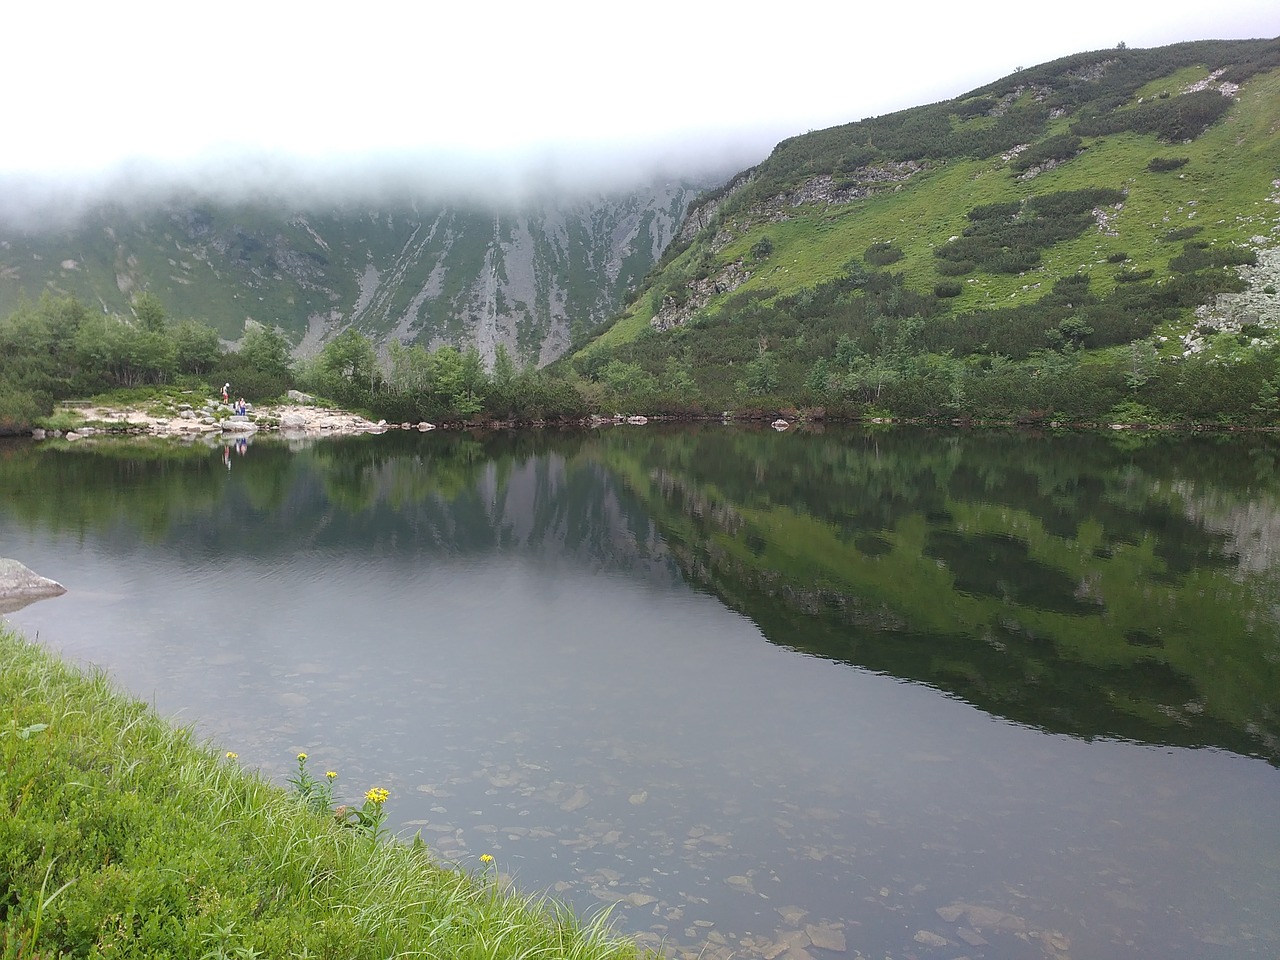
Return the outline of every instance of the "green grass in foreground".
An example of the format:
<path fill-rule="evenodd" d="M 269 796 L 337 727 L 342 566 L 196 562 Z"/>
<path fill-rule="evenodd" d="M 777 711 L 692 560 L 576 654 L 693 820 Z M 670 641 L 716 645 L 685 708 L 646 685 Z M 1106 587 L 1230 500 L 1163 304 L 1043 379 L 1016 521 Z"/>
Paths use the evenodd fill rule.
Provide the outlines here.
<path fill-rule="evenodd" d="M 519 898 L 503 890 L 492 871 L 473 876 L 435 864 L 421 843 L 379 842 L 366 831 L 349 829 L 256 774 L 250 774 L 120 692 L 100 673 L 82 673 L 0 626 L 0 960 L 42 957 L 172 957 L 209 958 L 304 957 L 572 958 L 586 960 L 640 957 L 637 947 L 611 937 L 602 920 L 585 924 L 557 903 Z"/>

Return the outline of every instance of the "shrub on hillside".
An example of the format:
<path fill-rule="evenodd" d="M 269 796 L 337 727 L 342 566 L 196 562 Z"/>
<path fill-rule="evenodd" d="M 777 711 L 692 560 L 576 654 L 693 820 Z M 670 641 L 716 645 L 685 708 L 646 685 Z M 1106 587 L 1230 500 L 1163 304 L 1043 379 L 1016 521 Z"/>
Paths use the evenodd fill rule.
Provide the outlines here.
<path fill-rule="evenodd" d="M 939 260 L 936 266 L 937 272 L 944 276 L 961 276 L 973 272 L 976 268 L 975 261 L 965 259 L 963 260 Z"/>
<path fill-rule="evenodd" d="M 1127 283 L 1136 282 L 1149 279 L 1153 275 L 1154 271 L 1149 269 L 1138 271 L 1125 269 L 1116 273 L 1115 277 L 1116 283 Z"/>
<path fill-rule="evenodd" d="M 967 216 L 970 221 L 975 223 L 980 221 L 995 220 L 1008 220 L 1016 216 L 1020 211 L 1022 206 L 1020 201 L 1005 202 L 982 205 L 973 208 L 968 212 Z"/>
<path fill-rule="evenodd" d="M 1257 252 L 1251 249 L 1232 245 L 1210 246 L 1192 242 L 1184 245 L 1184 252 L 1170 261 L 1170 269 L 1180 273 L 1190 273 L 1209 268 L 1218 268 L 1245 265 L 1257 265 Z"/>
<path fill-rule="evenodd" d="M 953 101 L 952 109 L 957 118 L 962 120 L 984 115 L 996 106 L 996 100 L 989 96 L 983 96 L 960 102 Z"/>
<path fill-rule="evenodd" d="M 904 255 L 900 248 L 889 242 L 877 242 L 868 247 L 864 255 L 866 262 L 873 266 L 887 266 L 902 259 Z"/>
<path fill-rule="evenodd" d="M 1058 242 L 1078 236 L 1094 223 L 1091 210 L 1124 201 L 1124 192 L 1108 188 L 1088 188 L 1045 194 L 1031 198 L 1024 204 L 1013 202 L 977 206 L 968 213 L 970 223 L 961 236 L 935 248 L 936 258 L 958 264 L 968 261 L 988 272 L 1011 274 L 1023 272 L 1039 264 L 1042 250 Z M 954 269 L 943 273 L 958 275 L 966 271 Z"/>
<path fill-rule="evenodd" d="M 1049 162 L 1064 162 L 1074 157 L 1081 151 L 1082 143 L 1081 137 L 1067 134 L 1051 137 L 1033 145 L 1010 160 L 1010 168 L 1016 171 L 1025 171 L 1036 166 L 1041 166 Z"/>
<path fill-rule="evenodd" d="M 1230 109 L 1233 101 L 1215 90 L 1207 89 L 1162 100 L 1150 101 L 1129 109 L 1119 110 L 1080 120 L 1070 128 L 1074 134 L 1086 136 L 1099 136 L 1129 131 L 1141 134 L 1152 134 L 1165 141 L 1174 142 L 1195 139 Z"/>
<path fill-rule="evenodd" d="M 953 280 L 943 280 L 934 285 L 934 295 L 940 299 L 951 298 L 959 296 L 963 289 L 963 285 L 959 281 Z"/>
<path fill-rule="evenodd" d="M 1148 171 L 1154 173 L 1166 172 L 1179 169 L 1184 166 L 1189 162 L 1189 158 L 1185 157 L 1154 157 L 1149 162 L 1147 166 Z"/>

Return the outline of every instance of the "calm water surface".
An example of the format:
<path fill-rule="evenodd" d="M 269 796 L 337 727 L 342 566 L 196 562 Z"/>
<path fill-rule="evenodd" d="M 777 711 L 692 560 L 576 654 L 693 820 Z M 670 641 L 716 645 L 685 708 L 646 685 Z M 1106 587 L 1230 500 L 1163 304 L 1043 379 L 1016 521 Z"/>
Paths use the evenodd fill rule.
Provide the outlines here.
<path fill-rule="evenodd" d="M 262 440 L 237 451 L 122 444 L 0 447 L 0 552 L 66 584 L 69 593 L 8 615 L 10 623 L 65 655 L 104 666 L 130 691 L 283 782 L 301 750 L 353 800 L 373 783 L 390 789 L 389 814 L 403 837 L 420 831 L 439 857 L 474 871 L 485 852 L 527 892 L 548 891 L 587 912 L 611 906 L 618 928 L 691 957 L 838 958 L 1276 957 L 1280 952 L 1280 449 L 1272 440 L 843 432 L 778 434 L 720 427 L 480 437 L 387 435 L 292 448 Z"/>

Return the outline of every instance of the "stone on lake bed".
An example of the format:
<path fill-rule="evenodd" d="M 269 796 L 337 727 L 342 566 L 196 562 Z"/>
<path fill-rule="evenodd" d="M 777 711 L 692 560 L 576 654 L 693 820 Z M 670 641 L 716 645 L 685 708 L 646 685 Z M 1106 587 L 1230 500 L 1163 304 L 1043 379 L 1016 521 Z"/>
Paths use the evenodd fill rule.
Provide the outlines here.
<path fill-rule="evenodd" d="M 560 809 L 565 812 L 574 812 L 586 806 L 590 803 L 590 799 L 583 789 L 578 788 L 570 798 L 560 805 Z"/>
<path fill-rule="evenodd" d="M 731 887 L 742 892 L 749 893 L 755 893 L 754 885 L 749 877 L 740 875 L 736 875 L 725 878 L 725 883 Z"/>
<path fill-rule="evenodd" d="M 959 927 L 956 932 L 958 937 L 970 946 L 981 946 L 988 945 L 989 942 L 977 932 L 966 927 Z"/>
<path fill-rule="evenodd" d="M 1028 928 L 1026 921 L 1020 917 L 997 909 L 958 901 L 935 910 L 939 917 L 948 922 L 956 922 L 962 915 L 966 918 L 969 927 L 979 930 L 1000 930 L 1018 933 L 1025 932 Z"/>
<path fill-rule="evenodd" d="M 808 910 L 793 905 L 776 908 L 776 911 L 786 923 L 793 926 L 798 925 L 801 919 L 808 915 Z"/>
<path fill-rule="evenodd" d="M 940 947 L 947 946 L 949 942 L 946 938 L 929 931 L 919 930 L 912 939 L 927 946 Z"/>
<path fill-rule="evenodd" d="M 824 923 L 806 925 L 804 931 L 813 946 L 829 951 L 842 953 L 847 951 L 847 942 L 842 927 L 838 925 Z"/>
<path fill-rule="evenodd" d="M 791 931 L 779 931 L 779 938 L 776 942 L 762 951 L 761 956 L 766 960 L 802 960 L 813 957 L 806 948 L 813 945 L 804 931 L 793 930 Z"/>

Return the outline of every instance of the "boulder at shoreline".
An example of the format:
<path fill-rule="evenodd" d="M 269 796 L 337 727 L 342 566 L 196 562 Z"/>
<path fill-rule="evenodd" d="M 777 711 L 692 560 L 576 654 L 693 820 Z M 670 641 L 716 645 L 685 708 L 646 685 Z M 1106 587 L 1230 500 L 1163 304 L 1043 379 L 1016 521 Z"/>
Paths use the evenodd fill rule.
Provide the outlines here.
<path fill-rule="evenodd" d="M 60 595 L 66 592 L 66 588 L 58 582 L 39 576 L 17 560 L 6 558 L 0 558 L 0 613 L 11 613 L 37 600 Z"/>

